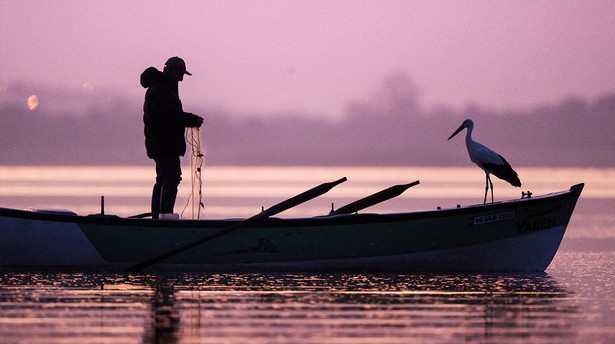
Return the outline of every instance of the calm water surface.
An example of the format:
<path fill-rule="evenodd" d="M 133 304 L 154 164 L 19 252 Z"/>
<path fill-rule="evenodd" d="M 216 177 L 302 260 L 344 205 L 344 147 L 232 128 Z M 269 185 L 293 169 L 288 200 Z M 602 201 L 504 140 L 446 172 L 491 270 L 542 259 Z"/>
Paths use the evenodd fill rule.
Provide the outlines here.
<path fill-rule="evenodd" d="M 0 270 L 0 343 L 473 343 L 613 343 L 615 337 L 615 169 L 548 169 L 528 168 L 519 170 L 525 190 L 529 189 L 536 194 L 565 189 L 579 182 L 587 183 L 559 252 L 545 274 L 527 275 L 329 273 L 276 274 L 272 273 L 199 273 L 133 274 L 21 271 Z M 421 183 L 397 198 L 369 211 L 404 211 L 482 202 L 483 175 L 473 168 L 230 168 L 211 168 L 204 176 L 205 210 L 201 217 L 244 217 L 323 182 L 347 176 L 350 181 L 335 188 L 322 199 L 312 201 L 280 216 L 314 216 L 328 212 L 332 203 L 339 206 L 390 186 L 420 179 Z M 0 207 L 66 208 L 84 214 L 99 212 L 99 196 L 105 194 L 107 212 L 127 216 L 148 210 L 151 168 L 131 167 L 0 167 Z M 519 190 L 494 181 L 496 199 L 519 198 Z M 189 176 L 185 176 L 179 203 L 186 202 L 191 191 Z M 192 216 L 190 207 L 183 217 Z"/>
<path fill-rule="evenodd" d="M 375 212 L 389 212 L 433 209 L 438 206 L 453 207 L 459 204 L 483 203 L 484 174 L 475 167 L 332 167 L 206 167 L 202 171 L 202 189 L 204 208 L 200 217 L 212 218 L 247 217 L 259 212 L 263 206 L 268 207 L 319 184 L 347 177 L 348 181 L 336 187 L 326 194 L 304 204 L 284 212 L 282 217 L 327 215 L 333 203 L 338 207 L 393 185 L 420 180 L 421 184 L 410 189 L 400 196 L 369 209 Z M 43 166 L 26 167 L 20 166 L 0 166 L 0 206 L 18 208 L 64 208 L 81 214 L 100 213 L 100 196 L 105 196 L 105 211 L 125 217 L 149 211 L 150 194 L 155 175 L 153 166 L 118 167 L 114 166 L 57 167 Z M 495 201 L 519 198 L 522 191 L 531 190 L 535 195 L 567 189 L 577 183 L 586 182 L 582 197 L 594 199 L 615 199 L 615 168 L 607 169 L 573 168 L 561 169 L 539 168 L 518 168 L 523 185 L 521 189 L 513 187 L 494 177 Z M 191 199 L 191 195 L 198 197 L 198 183 L 193 182 L 190 166 L 183 166 L 184 173 L 175 209 L 184 218 L 194 218 L 190 207 L 185 207 Z"/>

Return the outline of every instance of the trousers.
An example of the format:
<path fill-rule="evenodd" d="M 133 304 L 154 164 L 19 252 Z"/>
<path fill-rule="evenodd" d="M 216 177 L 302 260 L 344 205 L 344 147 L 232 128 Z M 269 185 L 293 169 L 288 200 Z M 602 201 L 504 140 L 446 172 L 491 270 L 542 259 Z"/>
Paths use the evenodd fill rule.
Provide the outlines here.
<path fill-rule="evenodd" d="M 173 213 L 176 198 L 178 190 L 178 186 L 182 180 L 181 175 L 180 156 L 165 156 L 153 158 L 156 164 L 156 181 L 153 187 L 151 205 L 151 211 L 155 216 L 160 213 Z"/>

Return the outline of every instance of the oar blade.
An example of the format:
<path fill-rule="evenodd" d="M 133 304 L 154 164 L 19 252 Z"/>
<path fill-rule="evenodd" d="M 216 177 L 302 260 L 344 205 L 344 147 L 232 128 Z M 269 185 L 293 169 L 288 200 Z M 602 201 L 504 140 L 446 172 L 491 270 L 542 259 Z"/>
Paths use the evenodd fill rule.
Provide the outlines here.
<path fill-rule="evenodd" d="M 271 207 L 264 211 L 267 217 L 272 216 L 283 211 L 291 208 L 312 199 L 317 197 L 327 192 L 337 185 L 348 180 L 344 177 L 340 179 L 332 182 L 322 184 L 304 192 L 285 201 L 279 203 Z"/>
<path fill-rule="evenodd" d="M 390 199 L 398 196 L 403 193 L 407 189 L 420 183 L 418 180 L 411 183 L 398 185 L 393 186 L 381 191 L 351 203 L 331 212 L 330 215 L 349 214 L 357 212 L 361 210 Z"/>

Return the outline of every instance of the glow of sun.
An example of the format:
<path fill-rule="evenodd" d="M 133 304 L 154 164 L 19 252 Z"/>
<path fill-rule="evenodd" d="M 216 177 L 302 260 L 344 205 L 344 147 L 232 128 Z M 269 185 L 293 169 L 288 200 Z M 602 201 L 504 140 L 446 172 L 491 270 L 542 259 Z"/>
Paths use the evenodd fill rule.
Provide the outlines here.
<path fill-rule="evenodd" d="M 38 106 L 39 102 L 37 97 L 36 95 L 32 95 L 28 98 L 27 103 L 28 108 L 32 111 L 35 110 Z"/>

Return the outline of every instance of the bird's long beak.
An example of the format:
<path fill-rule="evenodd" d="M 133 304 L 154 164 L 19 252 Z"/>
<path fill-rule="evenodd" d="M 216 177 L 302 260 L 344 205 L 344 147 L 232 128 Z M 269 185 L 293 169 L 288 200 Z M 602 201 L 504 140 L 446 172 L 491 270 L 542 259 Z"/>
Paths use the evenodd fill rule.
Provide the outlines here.
<path fill-rule="evenodd" d="M 452 138 L 465 128 L 466 127 L 462 124 L 447 140 L 450 140 Z"/>

